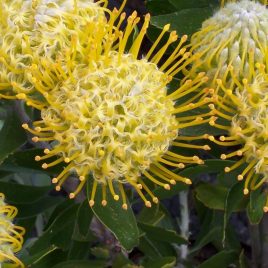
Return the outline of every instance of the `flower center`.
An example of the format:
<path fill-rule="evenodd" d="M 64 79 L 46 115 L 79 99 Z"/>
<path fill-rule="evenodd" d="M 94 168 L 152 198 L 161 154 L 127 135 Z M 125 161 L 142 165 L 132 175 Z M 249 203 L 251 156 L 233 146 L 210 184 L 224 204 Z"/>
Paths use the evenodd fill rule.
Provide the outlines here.
<path fill-rule="evenodd" d="M 166 97 L 166 77 L 155 65 L 144 60 L 136 60 L 129 54 L 122 55 L 118 66 L 118 52 L 110 52 L 109 59 L 110 65 L 106 66 L 104 60 L 97 61 L 95 67 L 92 67 L 89 73 L 85 67 L 77 68 L 74 72 L 74 77 L 80 77 L 79 80 L 73 79 L 68 79 L 50 92 L 49 100 L 51 107 L 42 110 L 42 118 L 46 126 L 58 126 L 54 128 L 55 138 L 58 142 L 58 147 L 65 160 L 74 159 L 75 169 L 78 174 L 87 174 L 90 170 L 96 180 L 105 182 L 106 180 L 121 179 L 126 175 L 134 180 L 145 170 L 149 168 L 150 164 L 166 152 L 171 142 L 177 135 L 177 120 L 173 114 L 174 106 L 173 102 Z M 86 73 L 83 77 L 77 73 Z"/>

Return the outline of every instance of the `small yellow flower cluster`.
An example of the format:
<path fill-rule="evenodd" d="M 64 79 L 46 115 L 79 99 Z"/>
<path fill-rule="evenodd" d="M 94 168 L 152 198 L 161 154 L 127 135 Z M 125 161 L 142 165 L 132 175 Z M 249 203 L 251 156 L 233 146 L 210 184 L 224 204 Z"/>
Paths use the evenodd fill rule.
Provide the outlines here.
<path fill-rule="evenodd" d="M 236 179 L 244 182 L 244 195 L 248 194 L 250 190 L 255 190 L 262 186 L 268 179 L 268 118 L 267 114 L 268 70 L 268 9 L 263 5 L 253 1 L 243 0 L 235 3 L 229 3 L 211 18 L 204 22 L 202 29 L 193 36 L 191 41 L 193 53 L 198 53 L 200 57 L 193 66 L 191 72 L 192 76 L 198 71 L 207 71 L 210 78 L 209 85 L 214 88 L 213 104 L 209 105 L 213 113 L 223 120 L 219 123 L 215 121 L 209 124 L 221 129 L 227 134 L 218 138 L 207 136 L 211 141 L 224 146 L 241 146 L 230 153 L 221 155 L 222 160 L 234 157 L 242 157 L 234 165 L 225 168 L 226 173 L 232 171 L 246 163 L 246 166 Z M 268 212 L 268 197 L 263 211 Z"/>
<path fill-rule="evenodd" d="M 12 222 L 17 213 L 17 209 L 13 206 L 5 204 L 4 199 L 4 195 L 0 192 L 0 264 L 6 264 L 6 267 L 23 268 L 24 266 L 22 263 L 14 254 L 21 250 L 23 242 L 23 236 L 25 232 L 24 228 L 14 225 Z"/>
<path fill-rule="evenodd" d="M 197 57 L 186 51 L 184 45 L 188 36 L 183 36 L 179 39 L 173 30 L 164 44 L 160 45 L 170 28 L 168 24 L 145 55 L 141 55 L 140 47 L 146 34 L 150 19 L 149 14 L 145 16 L 140 32 L 134 37 L 134 31 L 140 19 L 135 12 L 127 18 L 126 30 L 121 31 L 121 26 L 127 16 L 122 10 L 126 2 L 124 0 L 120 9 L 111 11 L 106 8 L 107 0 L 96 3 L 75 0 L 55 1 L 25 1 L 15 0 L 3 4 L 2 20 L 7 25 L 2 35 L 2 64 L 0 69 L 3 93 L 0 97 L 24 99 L 28 105 L 35 107 L 41 111 L 41 120 L 36 122 L 31 126 L 25 123 L 23 127 L 33 134 L 33 142 L 46 141 L 52 144 L 44 150 L 45 156 L 36 156 L 36 161 L 42 161 L 57 156 L 57 159 L 41 164 L 44 169 L 62 163 L 68 164 L 64 170 L 51 181 L 56 184 L 56 190 L 60 190 L 70 173 L 78 173 L 79 181 L 77 189 L 69 195 L 73 199 L 81 190 L 91 175 L 94 180 L 89 204 L 93 206 L 96 192 L 99 185 L 102 189 L 102 204 L 106 205 L 106 193 L 107 187 L 115 200 L 122 198 L 122 208 L 128 209 L 123 185 L 127 183 L 133 186 L 144 201 L 146 206 L 151 207 L 148 195 L 155 204 L 159 201 L 147 184 L 151 182 L 168 190 L 178 181 L 191 185 L 191 180 L 178 175 L 166 167 L 184 168 L 185 164 L 204 163 L 198 156 L 179 155 L 173 148 L 177 147 L 210 150 L 208 145 L 191 145 L 189 141 L 203 139 L 203 135 L 195 137 L 185 137 L 179 134 L 183 128 L 215 121 L 211 112 L 197 116 L 184 114 L 211 102 L 212 89 L 204 88 L 196 94 L 192 94 L 207 82 L 208 78 L 204 72 L 197 73 L 193 79 L 183 79 L 181 85 L 173 93 L 168 93 L 168 84 L 178 72 L 187 72 L 187 68 Z M 174 42 L 178 42 L 168 57 L 164 55 Z M 18 11 L 18 16 L 13 15 Z"/>

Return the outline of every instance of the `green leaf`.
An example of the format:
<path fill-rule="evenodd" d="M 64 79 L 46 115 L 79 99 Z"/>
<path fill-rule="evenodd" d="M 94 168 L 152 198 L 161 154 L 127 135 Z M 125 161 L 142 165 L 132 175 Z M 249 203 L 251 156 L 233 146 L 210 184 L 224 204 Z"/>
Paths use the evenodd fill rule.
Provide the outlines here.
<path fill-rule="evenodd" d="M 240 167 L 232 171 L 227 173 L 224 171 L 222 171 L 219 175 L 218 173 L 217 179 L 219 182 L 219 184 L 225 187 L 230 188 L 235 184 L 238 182 L 237 178 L 239 174 L 241 174 L 244 169 L 245 169 L 246 165 L 241 165 Z M 233 165 L 235 162 L 234 160 Z M 242 183 L 241 183 L 242 185 L 244 184 Z M 243 193 L 243 190 L 242 191 Z"/>
<path fill-rule="evenodd" d="M 187 0 L 189 1 L 181 0 L 168 0 L 177 10 L 193 8 L 208 7 L 215 7 L 219 5 L 219 1 L 217 0 L 198 0 L 200 1 L 192 0 Z M 191 19 L 190 17 L 189 19 Z"/>
<path fill-rule="evenodd" d="M 93 235 L 90 229 L 90 225 L 92 218 L 93 214 L 91 209 L 90 208 L 88 203 L 86 199 L 80 206 L 77 212 L 75 228 L 72 238 L 77 241 L 84 242 L 92 240 Z"/>
<path fill-rule="evenodd" d="M 84 236 L 86 236 L 87 235 L 89 230 L 89 226 L 91 222 L 92 218 L 92 212 L 87 201 L 84 201 L 80 206 L 77 213 L 77 221 L 79 228 L 80 234 Z"/>
<path fill-rule="evenodd" d="M 224 167 L 229 166 L 233 163 L 233 161 L 215 160 L 207 160 L 203 165 L 199 165 L 193 166 L 186 168 L 182 171 L 177 170 L 177 174 L 181 176 L 190 178 L 193 181 L 200 177 L 201 174 L 215 173 L 220 172 L 224 170 Z M 175 195 L 179 192 L 185 190 L 189 188 L 189 185 L 187 185 L 183 183 L 178 182 L 176 185 L 172 186 L 170 190 L 166 190 L 161 187 L 156 188 L 153 192 L 154 192 L 155 196 L 156 196 L 161 199 L 166 198 L 168 198 Z"/>
<path fill-rule="evenodd" d="M 108 248 L 100 247 L 93 247 L 95 248 L 91 248 L 90 250 L 92 254 L 93 255 L 98 259 L 108 260 L 109 258 L 110 253 Z"/>
<path fill-rule="evenodd" d="M 146 251 L 144 251 L 144 245 L 140 244 L 139 247 L 145 254 L 145 256 L 147 256 L 151 258 L 156 258 L 154 257 L 156 256 L 161 257 L 175 256 L 176 254 L 173 244 L 171 244 L 167 242 L 160 241 L 148 236 L 145 236 L 147 240 L 151 247 L 151 250 L 155 251 L 151 253 L 155 254 L 157 255 L 154 256 L 152 256 Z"/>
<path fill-rule="evenodd" d="M 23 218 L 32 217 L 37 215 L 51 208 L 52 208 L 63 201 L 63 198 L 61 197 L 45 196 L 32 203 L 25 203 L 27 204 L 22 203 L 16 204 L 16 208 L 17 207 L 19 212 L 17 218 Z"/>
<path fill-rule="evenodd" d="M 65 249 L 66 249 L 70 246 L 69 242 L 70 242 L 73 231 L 78 205 L 74 204 L 69 207 L 60 213 L 58 216 L 42 235 L 33 245 L 30 249 L 30 254 L 35 254 L 44 249 L 49 248 L 51 244 L 53 244 L 60 248 Z"/>
<path fill-rule="evenodd" d="M 215 239 L 222 232 L 222 228 L 218 226 L 213 228 L 212 228 L 206 233 L 198 240 L 196 240 L 196 242 L 193 248 L 191 248 L 191 253 L 195 252 L 202 248 L 202 247 L 206 245 Z"/>
<path fill-rule="evenodd" d="M 67 209 L 73 205 L 73 200 L 69 199 L 65 200 L 63 201 L 65 202 L 62 202 L 55 207 L 52 213 L 51 213 L 46 225 L 44 231 L 48 229 L 54 222 L 57 218 L 63 211 Z"/>
<path fill-rule="evenodd" d="M 51 256 L 53 256 L 52 259 L 53 261 L 53 257 L 54 259 L 53 263 L 56 263 L 54 256 L 59 252 L 57 247 L 55 245 L 51 245 L 45 249 L 43 249 L 32 255 L 28 256 L 22 256 L 22 258 L 21 259 L 26 266 L 27 267 L 34 267 L 38 268 L 45 267 L 44 265 L 49 261 L 51 261 Z M 48 255 L 48 259 L 47 257 Z"/>
<path fill-rule="evenodd" d="M 101 205 L 102 197 L 101 192 L 97 191 L 95 198 L 95 204 L 92 209 L 96 217 L 113 233 L 120 243 L 122 247 L 129 251 L 134 247 L 139 244 L 139 233 L 135 217 L 130 206 L 128 202 L 128 209 L 126 210 L 122 209 L 122 205 L 121 201 L 115 201 L 110 194 L 107 194 L 107 200 L 108 204 L 105 207 Z M 87 186 L 87 193 L 88 199 L 90 199 L 92 184 L 89 179 Z"/>
<path fill-rule="evenodd" d="M 68 260 L 75 260 L 80 259 L 78 260 L 87 259 L 89 254 L 89 250 L 91 246 L 91 242 L 84 242 L 76 241 L 72 240 L 70 243 L 70 248 L 68 254 Z"/>
<path fill-rule="evenodd" d="M 222 244 L 223 242 L 223 247 L 225 247 L 226 234 L 226 230 L 228 226 L 229 217 L 233 211 L 240 211 L 246 208 L 248 201 L 248 199 L 244 196 L 243 191 L 243 187 L 244 187 L 243 183 L 239 182 L 236 182 L 233 186 L 228 189 L 227 194 L 225 201 L 223 223 L 223 237 Z"/>
<path fill-rule="evenodd" d="M 162 253 L 148 237 L 144 236 L 140 237 L 140 243 L 139 248 L 147 257 L 154 258 L 163 256 Z"/>
<path fill-rule="evenodd" d="M 114 258 L 113 263 L 111 268 L 135 268 L 135 266 L 133 267 L 132 263 L 127 257 L 124 253 L 118 253 L 120 254 L 116 254 L 116 256 Z"/>
<path fill-rule="evenodd" d="M 140 237 L 140 241 L 139 248 L 144 254 L 147 258 L 156 259 L 154 258 L 161 257 L 174 256 L 176 255 L 176 251 L 174 250 L 174 246 L 170 243 L 161 241 L 157 241 L 153 235 L 147 235 L 146 233 L 142 233 L 144 234 Z"/>
<path fill-rule="evenodd" d="M 209 17 L 213 14 L 213 8 L 207 7 L 203 7 L 205 8 L 199 8 L 185 9 L 172 13 L 163 15 L 153 16 L 151 20 L 152 25 L 153 25 L 159 28 L 163 28 L 166 24 L 171 24 L 171 30 L 176 30 L 179 36 L 183 35 L 185 34 L 190 35 L 196 31 L 201 27 L 203 21 Z"/>
<path fill-rule="evenodd" d="M 145 206 L 144 206 L 138 216 L 138 221 L 144 223 L 155 225 L 162 220 L 165 216 L 165 212 L 162 210 L 160 205 L 158 204 L 149 208 Z"/>
<path fill-rule="evenodd" d="M 262 218 L 264 213 L 263 210 L 264 205 L 265 207 L 266 198 L 266 194 L 261 192 L 262 191 L 258 190 L 256 191 L 252 191 L 250 192 L 249 203 L 247 207 L 247 213 L 249 220 L 251 224 L 259 224 Z"/>
<path fill-rule="evenodd" d="M 168 198 L 173 196 L 177 194 L 181 191 L 187 190 L 189 186 L 184 183 L 180 182 L 177 182 L 176 185 L 172 185 L 170 190 L 167 190 L 162 187 L 157 187 L 153 192 L 155 195 L 156 196 L 160 199 Z"/>
<path fill-rule="evenodd" d="M 207 207 L 212 209 L 221 210 L 225 210 L 226 216 L 228 218 L 231 212 L 244 210 L 246 206 L 248 201 L 243 194 L 243 184 L 237 181 L 233 186 L 229 188 L 217 185 L 212 185 L 208 183 L 202 183 L 197 186 L 195 190 L 196 192 L 196 198 L 201 202 Z"/>
<path fill-rule="evenodd" d="M 224 210 L 226 197 L 227 197 L 227 190 L 225 187 L 214 185 L 212 185 L 208 183 L 203 183 L 199 185 L 195 188 L 196 194 L 196 198 L 200 201 L 207 207 L 211 208 L 212 209 Z"/>
<path fill-rule="evenodd" d="M 187 168 L 180 172 L 177 173 L 182 176 L 188 177 L 193 180 L 194 180 L 200 176 L 202 174 L 217 173 L 223 171 L 226 166 L 229 166 L 233 164 L 233 161 L 223 160 L 206 160 L 203 165 L 198 165 L 191 167 Z"/>
<path fill-rule="evenodd" d="M 224 250 L 216 254 L 197 267 L 200 268 L 216 268 L 214 267 L 226 268 L 236 260 L 238 256 L 237 257 L 237 252 L 233 250 Z"/>
<path fill-rule="evenodd" d="M 172 230 L 168 230 L 160 227 L 149 225 L 150 224 L 139 223 L 138 225 L 146 234 L 149 238 L 154 240 L 159 241 L 171 243 L 182 244 L 188 244 L 188 241 L 183 237 L 179 235 L 174 231 Z"/>
<path fill-rule="evenodd" d="M 21 122 L 17 116 L 16 112 L 14 109 L 11 111 L 9 111 L 9 113 L 0 132 L 0 163 L 2 163 L 5 158 L 6 158 L 20 147 L 26 141 L 26 137 L 25 132 L 21 126 Z"/>
<path fill-rule="evenodd" d="M 174 8 L 176 8 L 171 4 L 169 3 L 165 0 L 160 0 L 156 1 L 148 1 L 146 5 L 149 12 L 155 16 L 157 15 L 161 15 L 170 13 L 174 12 Z"/>
<path fill-rule="evenodd" d="M 26 185 L 19 184 L 15 183 L 7 182 L 0 181 L 0 186 L 1 192 L 5 194 L 6 199 L 8 202 L 17 203 L 31 203 L 40 199 L 44 196 L 48 194 L 48 192 L 53 188 L 51 187 L 38 187 Z"/>
<path fill-rule="evenodd" d="M 215 136 L 223 135 L 228 134 L 228 131 L 211 126 L 208 124 L 200 124 L 202 125 L 191 126 L 181 129 L 180 133 L 181 135 L 192 136 L 196 135 L 197 132 L 199 135 L 208 134 Z M 207 108 L 201 107 L 196 109 L 187 111 L 188 112 L 183 113 L 183 116 L 194 116 L 194 115 L 198 116 L 203 113 L 205 113 L 209 111 Z M 223 125 L 226 126 L 230 126 L 230 121 L 228 121 L 225 119 L 219 118 L 217 121 L 218 123 Z"/>
<path fill-rule="evenodd" d="M 25 150 L 16 152 L 8 157 L 3 163 L 0 167 L 0 170 L 15 172 L 28 172 L 26 173 L 32 172 L 39 173 L 52 174 L 59 173 L 63 168 L 64 164 L 59 164 L 50 168 L 46 170 L 42 169 L 42 163 L 40 162 L 35 161 L 35 156 L 38 155 L 44 155 L 43 150 L 39 149 L 28 149 L 30 150 Z M 50 159 L 53 160 L 53 158 Z"/>
<path fill-rule="evenodd" d="M 144 264 L 144 268 L 171 268 L 175 267 L 176 262 L 176 258 L 174 257 L 162 257 L 160 258 L 155 258 L 152 260 L 148 261 Z"/>
<path fill-rule="evenodd" d="M 24 234 L 24 239 L 26 242 L 28 238 L 32 237 L 32 233 L 31 232 L 27 232 L 27 230 L 31 230 L 35 228 L 36 226 L 36 216 L 32 216 L 34 217 L 23 218 L 25 219 L 20 219 L 16 218 L 16 224 L 19 226 L 23 227 L 26 231 L 25 236 Z"/>
<path fill-rule="evenodd" d="M 244 194 L 243 191 L 244 186 L 243 183 L 239 182 L 236 183 L 228 189 L 228 193 L 227 194 L 225 204 L 225 210 L 228 218 L 232 212 L 236 212 L 241 211 L 245 209 L 247 205 L 249 200 L 248 199 Z"/>
<path fill-rule="evenodd" d="M 90 268 L 102 268 L 106 266 L 105 262 L 103 261 L 96 260 L 92 261 L 82 260 L 70 260 L 72 261 L 67 261 L 59 263 L 51 268 Z"/>

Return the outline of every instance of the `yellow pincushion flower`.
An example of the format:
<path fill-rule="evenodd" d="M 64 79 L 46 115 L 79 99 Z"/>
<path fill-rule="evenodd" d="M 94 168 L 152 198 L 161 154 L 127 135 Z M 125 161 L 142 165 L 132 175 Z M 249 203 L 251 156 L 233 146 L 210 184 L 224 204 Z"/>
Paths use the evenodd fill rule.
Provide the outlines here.
<path fill-rule="evenodd" d="M 199 60 L 195 62 L 192 71 L 193 73 L 197 71 L 205 71 L 211 79 L 211 86 L 214 87 L 217 78 L 222 79 L 223 83 L 227 83 L 232 86 L 232 81 L 231 76 L 235 75 L 240 81 L 245 77 L 249 80 L 256 76 L 256 70 L 255 63 L 265 64 L 267 72 L 268 61 L 268 51 L 267 47 L 268 41 L 268 11 L 265 5 L 254 1 L 243 0 L 232 3 L 228 3 L 211 17 L 203 23 L 201 30 L 193 35 L 191 41 L 191 51 L 200 55 Z"/>
<path fill-rule="evenodd" d="M 207 137 L 212 141 L 223 146 L 241 146 L 230 153 L 221 155 L 221 159 L 229 159 L 235 157 L 242 157 L 236 163 L 229 167 L 224 168 L 226 173 L 246 165 L 242 172 L 237 178 L 240 181 L 244 181 L 244 194 L 247 195 L 251 190 L 253 191 L 261 187 L 268 179 L 268 119 L 267 115 L 268 101 L 267 97 L 268 85 L 268 76 L 265 72 L 265 66 L 257 64 L 259 74 L 254 78 L 252 83 L 249 83 L 247 79 L 243 79 L 242 83 L 237 83 L 234 90 L 227 88 L 222 82 L 222 80 L 218 79 L 214 99 L 215 104 L 210 104 L 212 112 L 225 120 L 229 121 L 229 124 L 222 125 L 214 122 L 210 124 L 226 131 L 228 135 L 220 136 L 218 141 L 212 136 Z M 268 196 L 263 210 L 268 213 Z"/>
<path fill-rule="evenodd" d="M 6 265 L 2 267 L 8 267 L 21 268 L 25 266 L 22 263 L 14 254 L 21 250 L 23 242 L 23 236 L 25 232 L 24 228 L 14 225 L 12 222 L 17 213 L 17 209 L 13 206 L 7 205 L 4 201 L 4 195 L 0 192 L 0 265 Z"/>
<path fill-rule="evenodd" d="M 57 39 L 59 43 L 70 42 L 70 46 L 62 46 L 53 57 L 48 49 L 43 57 L 37 51 L 38 57 L 34 56 L 36 60 L 29 70 L 28 78 L 35 90 L 32 94 L 27 94 L 26 99 L 29 104 L 41 110 L 41 120 L 33 123 L 34 127 L 23 123 L 23 127 L 35 135 L 33 141 L 51 141 L 51 147 L 44 150 L 45 156 L 36 156 L 37 161 L 45 160 L 58 155 L 56 160 L 43 163 L 41 167 L 45 169 L 63 162 L 67 164 L 66 168 L 51 181 L 57 185 L 55 189 L 59 191 L 71 172 L 79 175 L 79 184 L 76 190 L 69 195 L 73 199 L 81 190 L 90 176 L 94 179 L 90 202 L 93 207 L 97 186 L 101 186 L 103 197 L 102 204 L 107 205 L 106 192 L 108 188 L 114 199 L 122 198 L 122 208 L 128 209 L 123 185 L 127 183 L 133 186 L 144 201 L 146 206 L 151 206 L 148 196 L 157 204 L 158 200 L 148 186 L 149 181 L 168 190 L 177 181 L 191 184 L 190 179 L 179 176 L 167 167 L 183 168 L 185 164 L 200 163 L 204 162 L 197 156 L 184 156 L 169 150 L 171 146 L 177 147 L 210 150 L 208 145 L 190 145 L 188 141 L 202 139 L 204 136 L 192 137 L 179 136 L 180 129 L 212 121 L 210 112 L 197 117 L 184 115 L 185 112 L 192 110 L 209 102 L 211 90 L 206 88 L 196 95 L 190 94 L 207 81 L 205 74 L 200 72 L 193 80 L 186 80 L 177 90 L 170 94 L 167 93 L 169 83 L 174 75 L 181 71 L 194 60 L 183 46 L 188 36 L 182 37 L 170 56 L 163 60 L 163 56 L 172 42 L 177 41 L 178 37 L 175 32 L 171 32 L 167 42 L 162 46 L 158 45 L 169 28 L 169 24 L 165 26 L 162 32 L 147 54 L 139 58 L 141 44 L 149 24 L 150 16 L 146 15 L 142 28 L 127 51 L 126 47 L 135 27 L 140 19 L 135 11 L 127 20 L 125 32 L 120 31 L 120 26 L 126 15 L 115 9 L 107 12 L 110 19 L 101 16 L 95 21 L 84 22 L 84 14 L 76 11 L 64 13 L 61 18 L 65 26 L 75 30 L 71 35 L 69 31 L 58 30 L 59 21 L 41 24 L 38 31 L 55 36 L 54 31 L 58 32 Z M 114 185 L 118 184 L 118 193 Z M 186 100 L 181 98 L 191 96 Z M 180 98 L 180 104 L 175 103 Z M 201 96 L 205 97 L 199 102 Z"/>
<path fill-rule="evenodd" d="M 71 28 L 66 25 L 68 22 L 67 14 L 75 17 L 75 13 L 82 14 L 83 19 L 80 26 L 88 23 L 105 16 L 104 11 L 99 5 L 89 0 L 82 0 L 78 1 L 70 0 L 11 0 L 0 2 L 0 25 L 0 98 L 11 99 L 26 99 L 26 95 L 34 91 L 33 85 L 28 80 L 28 73 L 24 71 L 36 61 L 35 57 L 40 55 L 49 54 L 50 57 L 56 57 L 58 49 L 63 50 L 71 44 L 72 33 L 78 30 L 75 28 Z M 65 40 L 58 40 L 57 37 L 62 31 L 66 31 Z M 66 20 L 61 19 L 64 15 Z M 42 31 L 38 30 L 42 26 Z M 49 30 L 53 27 L 53 32 Z"/>
<path fill-rule="evenodd" d="M 224 146 L 241 146 L 230 153 L 221 155 L 222 160 L 237 157 L 242 157 L 233 166 L 224 168 L 227 173 L 244 165 L 246 166 L 236 179 L 244 181 L 244 195 L 248 194 L 250 190 L 255 190 L 262 186 L 268 179 L 268 171 L 267 162 L 268 156 L 267 137 L 268 129 L 266 112 L 267 108 L 267 97 L 268 81 L 267 76 L 268 56 L 268 11 L 266 7 L 266 1 L 262 4 L 252 1 L 245 0 L 227 4 L 212 17 L 204 22 L 201 30 L 193 35 L 191 42 L 193 52 L 199 54 L 200 58 L 193 64 L 191 75 L 198 71 L 206 71 L 210 79 L 210 86 L 215 87 L 213 103 L 209 105 L 213 114 L 222 120 L 208 122 L 211 125 L 222 130 L 227 134 L 218 138 L 207 136 L 211 141 Z M 268 212 L 268 197 L 263 211 Z"/>

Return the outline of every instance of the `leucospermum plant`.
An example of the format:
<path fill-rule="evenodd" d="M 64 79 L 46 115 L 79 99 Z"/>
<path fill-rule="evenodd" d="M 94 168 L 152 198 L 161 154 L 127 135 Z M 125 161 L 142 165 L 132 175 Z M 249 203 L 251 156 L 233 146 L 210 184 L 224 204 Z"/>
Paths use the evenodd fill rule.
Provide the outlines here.
<path fill-rule="evenodd" d="M 210 122 L 210 125 L 223 130 L 226 134 L 219 137 L 219 140 L 212 136 L 207 136 L 210 140 L 220 145 L 227 146 L 241 146 L 230 153 L 221 155 L 221 159 L 228 159 L 234 157 L 242 157 L 234 165 L 225 168 L 225 172 L 229 172 L 245 164 L 245 167 L 242 172 L 237 178 L 240 181 L 244 181 L 244 194 L 248 195 L 250 190 L 255 190 L 262 186 L 268 180 L 267 151 L 267 96 L 268 83 L 267 76 L 267 55 L 268 51 L 267 40 L 268 11 L 265 5 L 251 1 L 244 0 L 233 3 L 229 3 L 211 18 L 204 22 L 202 29 L 192 36 L 192 50 L 200 54 L 199 63 L 193 65 L 193 73 L 197 71 L 207 71 L 210 78 L 210 85 L 215 88 L 213 100 L 213 104 L 209 105 L 212 111 L 218 118 L 222 118 L 226 123 Z M 268 197 L 263 211 L 268 212 Z"/>
<path fill-rule="evenodd" d="M 142 1 L 153 15 L 138 16 L 137 12 L 126 14 L 133 2 L 125 7 L 125 0 L 118 9 L 108 10 L 115 1 L 65 0 L 9 0 L 0 2 L 0 105 L 0 188 L 20 210 L 20 220 L 27 229 L 27 240 L 22 250 L 17 254 L 23 239 L 13 232 L 12 243 L 3 242 L 0 230 L 0 245 L 10 246 L 9 260 L 0 255 L 0 267 L 24 267 L 16 258 L 20 258 L 26 267 L 125 266 L 155 267 L 159 264 L 171 267 L 199 266 L 237 266 L 244 261 L 262 259 L 252 239 L 250 247 L 247 228 L 239 228 L 239 238 L 235 238 L 234 226 L 249 226 L 247 220 L 256 227 L 268 206 L 265 202 L 264 184 L 267 177 L 266 87 L 268 83 L 265 51 L 266 21 L 264 6 L 257 1 L 227 1 L 219 12 L 231 15 L 226 25 L 218 28 L 218 21 L 201 33 L 194 34 L 189 45 L 185 32 L 191 35 L 189 24 L 208 16 L 219 1 L 208 1 L 207 7 L 197 1 L 166 1 L 163 9 L 162 1 Z M 206 155 L 212 143 L 214 153 L 229 161 L 200 158 L 199 154 Z M 246 207 L 247 216 L 241 220 L 232 217 L 232 224 L 227 224 L 232 212 L 244 213 Z M 150 24 L 160 29 L 152 45 L 146 36 L 151 37 Z M 179 11 L 190 6 L 187 20 Z M 254 53 L 243 45 L 255 43 Z M 171 18 L 175 25 L 163 26 L 164 16 L 167 24 Z M 180 38 L 170 27 L 178 28 L 181 32 Z M 239 56 L 244 63 L 235 67 L 233 62 L 239 62 Z M 247 42 L 243 41 L 248 35 L 240 32 L 249 30 Z M 167 199 L 163 204 L 158 204 L 161 197 Z M 231 32 L 233 22 L 238 32 Z M 233 20 L 234 13 L 240 14 L 237 20 Z M 242 16 L 244 25 L 238 28 Z M 23 235 L 23 230 L 16 229 L 17 233 Z M 220 63 L 227 50 L 228 56 Z M 11 207 L 4 203 L 5 211 Z M 190 189 L 191 179 L 196 179 Z M 66 200 L 66 192 L 72 200 Z M 261 234 L 265 238 L 265 227 Z M 199 245 L 205 239 L 206 245 Z M 213 235 L 204 237 L 208 232 Z M 226 11 L 230 7 L 234 12 Z M 252 19 L 256 26 L 252 28 Z"/>
<path fill-rule="evenodd" d="M 23 242 L 23 236 L 25 232 L 24 228 L 14 225 L 12 222 L 17 213 L 17 208 L 13 206 L 8 205 L 4 202 L 5 196 L 0 192 L 0 266 L 5 265 L 2 267 L 8 267 L 21 268 L 25 266 L 23 264 L 14 254 L 21 250 Z"/>
<path fill-rule="evenodd" d="M 152 207 L 148 195 L 154 203 L 158 203 L 158 199 L 148 185 L 149 182 L 169 190 L 171 186 L 177 182 L 191 184 L 191 180 L 176 174 L 170 168 L 184 168 L 185 164 L 200 164 L 204 162 L 197 156 L 187 156 L 176 153 L 173 147 L 210 150 L 209 145 L 192 145 L 188 141 L 202 139 L 204 136 L 186 137 L 180 135 L 181 129 L 211 121 L 211 112 L 198 116 L 184 116 L 183 113 L 193 110 L 210 102 L 211 89 L 205 88 L 194 96 L 190 94 L 205 83 L 208 79 L 203 72 L 198 73 L 194 79 L 186 81 L 176 90 L 168 95 L 168 85 L 174 76 L 187 67 L 195 59 L 183 46 L 188 36 L 182 36 L 169 56 L 164 58 L 165 51 L 179 39 L 175 31 L 171 32 L 165 44 L 159 45 L 170 26 L 166 25 L 156 41 L 145 55 L 140 55 L 140 48 L 150 22 L 150 14 L 146 15 L 141 29 L 128 49 L 127 46 L 140 19 L 135 11 L 128 19 L 125 30 L 121 32 L 120 27 L 127 15 L 121 12 L 126 1 L 119 10 L 109 11 L 97 3 L 96 10 L 102 9 L 108 17 L 96 16 L 94 20 L 86 18 L 84 8 L 79 8 L 79 1 L 74 1 L 73 10 L 63 11 L 60 15 L 38 24 L 37 34 L 43 41 L 43 56 L 39 49 L 32 54 L 34 59 L 29 69 L 27 80 L 34 90 L 26 94 L 24 89 L 24 98 L 29 104 L 41 111 L 41 120 L 34 122 L 32 127 L 25 123 L 23 127 L 34 135 L 33 142 L 50 142 L 50 146 L 44 150 L 45 155 L 35 157 L 36 161 L 43 161 L 42 167 L 46 169 L 61 163 L 66 163 L 64 170 L 52 180 L 59 192 L 70 173 L 76 173 L 80 179 L 77 189 L 69 194 L 70 198 L 74 198 L 82 189 L 90 176 L 94 179 L 89 205 L 93 206 L 98 185 L 102 192 L 102 206 L 107 204 L 106 196 L 107 188 L 115 200 L 122 199 L 122 207 L 127 210 L 127 202 L 123 185 L 130 184 L 137 191 L 147 207 Z M 57 160 L 48 160 L 56 156 Z M 182 98 L 180 104 L 175 103 Z M 190 96 L 187 100 L 184 96 Z"/>

